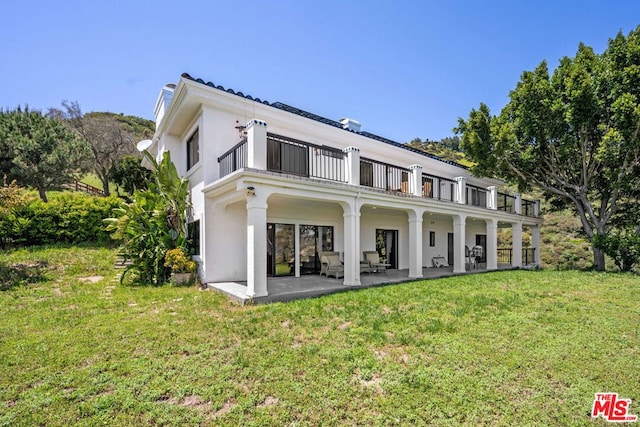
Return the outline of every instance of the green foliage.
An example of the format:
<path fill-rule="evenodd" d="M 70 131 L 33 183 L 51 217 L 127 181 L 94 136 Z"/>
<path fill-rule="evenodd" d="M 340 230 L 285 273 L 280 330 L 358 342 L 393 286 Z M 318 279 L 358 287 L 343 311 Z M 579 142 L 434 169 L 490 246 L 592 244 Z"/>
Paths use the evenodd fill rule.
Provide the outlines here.
<path fill-rule="evenodd" d="M 11 180 L 15 179 L 22 186 L 29 186 L 37 189 L 43 201 L 47 201 L 46 192 L 72 180 L 85 170 L 84 166 L 91 153 L 86 143 L 78 138 L 63 125 L 60 121 L 43 116 L 42 112 L 18 108 L 12 111 L 0 111 L 0 151 L 2 155 L 0 162 L 3 169 Z"/>
<path fill-rule="evenodd" d="M 165 258 L 168 250 L 176 248 L 185 248 L 187 243 L 186 214 L 189 203 L 188 181 L 181 178 L 170 158 L 169 152 L 165 152 L 160 164 L 145 150 L 145 156 L 153 167 L 153 180 L 149 182 L 148 189 L 134 192 L 132 202 L 114 210 L 117 217 L 106 219 L 108 231 L 112 231 L 115 239 L 122 242 L 121 253 L 124 258 L 133 262 L 124 272 L 134 274 L 133 283 L 158 285 L 166 282 L 170 271 L 165 265 Z M 126 277 L 123 273 L 122 280 Z"/>
<path fill-rule="evenodd" d="M 464 153 L 460 151 L 460 141 L 459 137 L 456 136 L 445 138 L 439 141 L 432 141 L 427 139 L 423 140 L 419 138 L 415 138 L 406 145 L 423 151 L 431 155 L 436 156 L 443 160 L 455 162 L 467 166 L 471 166 L 472 164 L 466 157 Z"/>
<path fill-rule="evenodd" d="M 181 248 L 175 248 L 167 251 L 164 263 L 165 267 L 169 267 L 173 273 L 190 273 L 196 271 L 196 263 L 186 257 L 185 251 Z"/>
<path fill-rule="evenodd" d="M 22 190 L 17 184 L 15 180 L 8 184 L 6 183 L 6 174 L 3 179 L 3 184 L 0 188 L 0 219 L 9 214 L 15 209 L 24 203 L 24 195 Z"/>
<path fill-rule="evenodd" d="M 15 208 L 11 214 L 0 218 L 0 230 L 5 233 L 6 238 L 16 244 L 31 245 L 62 243 L 96 242 L 105 243 L 110 241 L 109 233 L 104 229 L 104 219 L 109 217 L 114 208 L 121 204 L 120 200 L 114 197 L 107 198 L 72 192 L 55 192 L 50 194 L 50 200 L 46 203 L 32 196 L 25 196 L 25 203 Z"/>
<path fill-rule="evenodd" d="M 0 425 L 160 425 L 169 426 L 220 425 L 302 425 L 573 426 L 605 426 L 587 416 L 596 390 L 615 390 L 622 397 L 633 399 L 633 414 L 640 394 L 638 308 L 640 289 L 636 275 L 583 272 L 529 271 L 497 272 L 355 290 L 317 298 L 268 305 L 237 307 L 219 294 L 185 287 L 137 288 L 116 286 L 119 275 L 113 268 L 117 251 L 94 247 L 44 247 L 1 252 L 0 264 L 46 262 L 41 274 L 52 279 L 28 283 L 0 292 Z"/>
<path fill-rule="evenodd" d="M 137 190 L 143 190 L 148 188 L 148 182 L 152 176 L 151 170 L 146 168 L 141 165 L 141 159 L 133 156 L 125 156 L 119 160 L 112 170 L 110 176 L 111 180 L 120 186 L 131 196 Z"/>
<path fill-rule="evenodd" d="M 544 191 L 546 197 L 552 199 L 551 207 L 564 208 L 570 206 L 580 218 L 584 232 L 589 239 L 597 235 L 606 235 L 613 226 L 638 226 L 638 216 L 618 215 L 623 206 L 637 205 L 640 176 L 640 134 L 640 26 L 626 37 L 621 33 L 611 40 L 606 50 L 599 56 L 591 48 L 580 43 L 575 57 L 562 59 L 558 68 L 550 73 L 545 60 L 532 71 L 525 71 L 516 87 L 510 94 L 510 101 L 498 116 L 493 117 L 484 103 L 478 110 L 472 110 L 467 120 L 460 119 L 457 131 L 462 134 L 462 143 L 466 153 L 477 165 L 472 169 L 476 174 L 499 178 L 517 184 L 522 192 L 532 187 Z M 604 269 L 604 254 L 596 248 L 594 252 L 594 263 L 597 269 Z"/>
<path fill-rule="evenodd" d="M 614 230 L 606 235 L 596 235 L 592 240 L 593 244 L 613 259 L 616 265 L 622 271 L 627 272 L 631 271 L 634 267 L 640 263 L 640 236 L 635 229 L 625 229 L 623 230 Z"/>

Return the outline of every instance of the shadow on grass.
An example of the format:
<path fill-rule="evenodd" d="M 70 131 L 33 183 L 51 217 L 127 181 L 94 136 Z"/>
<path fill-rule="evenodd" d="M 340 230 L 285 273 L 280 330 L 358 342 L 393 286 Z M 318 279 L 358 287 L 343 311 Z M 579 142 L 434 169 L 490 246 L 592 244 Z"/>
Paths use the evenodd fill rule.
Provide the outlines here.
<path fill-rule="evenodd" d="M 43 261 L 28 264 L 20 263 L 10 264 L 4 263 L 0 263 L 0 291 L 6 291 L 20 286 L 47 281 L 49 280 L 45 275 L 47 268 L 47 263 Z"/>

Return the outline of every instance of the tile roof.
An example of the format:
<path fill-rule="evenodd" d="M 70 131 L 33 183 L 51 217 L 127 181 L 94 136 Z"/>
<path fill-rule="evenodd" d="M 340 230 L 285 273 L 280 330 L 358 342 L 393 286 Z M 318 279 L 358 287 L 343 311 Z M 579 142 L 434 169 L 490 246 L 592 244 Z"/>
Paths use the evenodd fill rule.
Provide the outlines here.
<path fill-rule="evenodd" d="M 200 78 L 194 78 L 187 73 L 183 73 L 181 77 L 234 95 L 239 96 L 252 101 L 260 103 L 310 119 L 327 125 L 342 129 L 348 132 L 355 133 L 368 138 L 419 154 L 442 162 L 468 170 L 468 167 L 453 161 L 446 160 L 418 149 L 412 147 L 365 131 L 355 131 L 344 128 L 340 122 L 320 116 L 292 106 L 279 102 L 275 102 L 271 103 L 265 100 L 258 98 L 254 98 L 250 95 L 246 95 L 239 91 L 237 92 L 230 88 L 225 89 L 222 85 L 216 85 L 210 81 L 206 82 Z"/>

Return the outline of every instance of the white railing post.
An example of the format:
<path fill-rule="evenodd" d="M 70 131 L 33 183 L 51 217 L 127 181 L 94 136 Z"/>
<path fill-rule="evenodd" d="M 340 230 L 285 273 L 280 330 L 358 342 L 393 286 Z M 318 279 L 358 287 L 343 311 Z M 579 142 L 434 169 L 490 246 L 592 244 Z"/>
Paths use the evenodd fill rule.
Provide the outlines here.
<path fill-rule="evenodd" d="M 461 204 L 466 204 L 466 184 L 467 178 L 462 176 L 454 178 L 455 179 L 456 183 L 455 189 L 456 188 L 455 202 Z"/>
<path fill-rule="evenodd" d="M 408 167 L 411 171 L 410 182 L 410 186 L 409 190 L 412 195 L 419 197 L 423 197 L 422 184 L 422 166 L 416 164 Z"/>
<path fill-rule="evenodd" d="M 488 209 L 497 210 L 498 206 L 498 200 L 497 187 L 495 186 L 489 186 L 491 187 L 487 187 L 487 191 L 486 195 L 487 197 L 486 204 Z"/>
<path fill-rule="evenodd" d="M 345 165 L 346 171 L 346 182 L 351 185 L 360 185 L 360 149 L 356 147 L 350 146 L 343 150 L 345 154 L 346 160 Z"/>
<path fill-rule="evenodd" d="M 256 169 L 267 170 L 267 123 L 263 121 L 255 119 L 251 119 L 246 125 L 247 137 L 247 167 Z"/>
<path fill-rule="evenodd" d="M 517 193 L 513 196 L 515 197 L 514 204 L 514 212 L 517 214 L 522 214 L 522 195 L 519 193 Z"/>

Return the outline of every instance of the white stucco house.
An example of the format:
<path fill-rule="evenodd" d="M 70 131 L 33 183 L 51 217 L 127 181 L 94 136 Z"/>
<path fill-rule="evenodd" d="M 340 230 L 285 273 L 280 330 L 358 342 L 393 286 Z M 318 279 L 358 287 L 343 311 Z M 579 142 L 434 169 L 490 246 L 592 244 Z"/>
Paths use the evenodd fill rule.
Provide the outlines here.
<path fill-rule="evenodd" d="M 540 263 L 540 224 L 538 202 L 498 191 L 502 182 L 473 177 L 466 168 L 362 130 L 358 122 L 351 119 L 331 120 L 279 102 L 272 103 L 183 74 L 177 84 L 166 85 L 161 91 L 155 110 L 157 131 L 148 150 L 159 157 L 165 151 L 169 151 L 178 171 L 189 179 L 193 210 L 190 217 L 201 281 L 208 284 L 234 282 L 246 284 L 246 298 L 266 296 L 269 292 L 268 277 L 283 275 L 299 276 L 320 273 L 319 252 L 336 251 L 344 265 L 344 276 L 339 279 L 345 285 L 356 286 L 360 284 L 363 251 L 377 251 L 390 269 L 406 269 L 410 278 L 422 278 L 424 268 L 434 268 L 434 257 L 452 266 L 454 274 L 465 272 L 468 267 L 467 247 L 482 246 L 482 267 L 491 270 L 506 262 L 515 267 Z M 498 227 L 511 227 L 513 239 L 513 248 L 499 249 L 497 243 Z M 531 229 L 531 240 L 523 247 L 523 226 Z"/>

